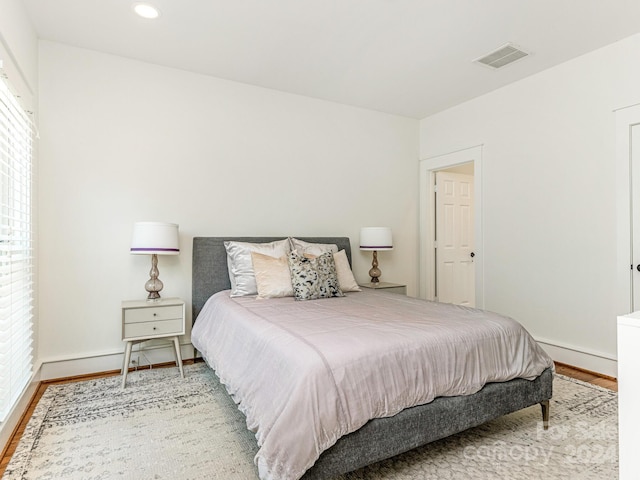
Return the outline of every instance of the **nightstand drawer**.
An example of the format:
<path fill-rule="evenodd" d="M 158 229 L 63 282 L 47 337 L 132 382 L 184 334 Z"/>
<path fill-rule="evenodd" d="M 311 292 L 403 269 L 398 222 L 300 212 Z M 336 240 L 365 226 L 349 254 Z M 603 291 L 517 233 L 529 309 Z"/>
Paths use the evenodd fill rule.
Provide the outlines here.
<path fill-rule="evenodd" d="M 183 311 L 183 307 L 180 305 L 172 305 L 168 306 L 164 306 L 141 308 L 130 308 L 124 310 L 124 324 L 134 323 L 158 321 L 173 319 L 182 319 Z"/>
<path fill-rule="evenodd" d="M 406 289 L 406 285 L 387 282 L 380 282 L 378 283 L 370 283 L 360 284 L 360 287 L 371 290 L 380 291 L 384 291 L 390 293 L 405 295 L 407 294 Z"/>
<path fill-rule="evenodd" d="M 124 338 L 151 337 L 158 335 L 175 334 L 182 334 L 184 322 L 182 318 L 166 320 L 161 321 L 151 322 L 128 323 L 124 325 Z"/>
<path fill-rule="evenodd" d="M 378 290 L 402 295 L 406 295 L 406 286 L 401 286 L 397 287 L 389 287 L 382 289 Z"/>

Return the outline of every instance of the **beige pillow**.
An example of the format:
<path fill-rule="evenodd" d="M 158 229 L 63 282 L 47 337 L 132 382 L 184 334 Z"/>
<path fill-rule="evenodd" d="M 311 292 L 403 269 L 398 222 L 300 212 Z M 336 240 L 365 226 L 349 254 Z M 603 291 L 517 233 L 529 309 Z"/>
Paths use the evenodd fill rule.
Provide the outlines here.
<path fill-rule="evenodd" d="M 276 258 L 255 252 L 251 252 L 253 267 L 257 286 L 258 298 L 273 298 L 293 296 L 293 290 L 288 261 L 286 256 Z"/>
<path fill-rule="evenodd" d="M 345 250 L 343 249 L 338 252 L 333 254 L 339 284 L 342 291 L 345 292 L 361 291 L 361 289 L 358 285 L 351 270 Z"/>

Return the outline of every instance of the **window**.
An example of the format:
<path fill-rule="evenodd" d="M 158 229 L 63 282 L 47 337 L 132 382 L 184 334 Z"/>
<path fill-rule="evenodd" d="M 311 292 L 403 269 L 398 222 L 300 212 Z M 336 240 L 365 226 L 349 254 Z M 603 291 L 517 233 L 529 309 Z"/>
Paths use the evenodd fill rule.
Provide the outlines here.
<path fill-rule="evenodd" d="M 0 77 L 0 421 L 3 421 L 31 378 L 33 366 L 32 344 L 33 326 L 33 287 L 32 194 L 32 132 L 31 121 L 12 93 L 5 79 Z"/>

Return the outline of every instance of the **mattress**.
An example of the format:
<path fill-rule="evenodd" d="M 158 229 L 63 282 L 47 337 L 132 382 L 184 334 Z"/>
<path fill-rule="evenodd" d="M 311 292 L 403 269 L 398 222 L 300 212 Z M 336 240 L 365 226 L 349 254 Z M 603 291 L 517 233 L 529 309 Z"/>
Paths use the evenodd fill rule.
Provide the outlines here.
<path fill-rule="evenodd" d="M 490 382 L 501 382 L 515 378 L 534 379 L 554 363 L 522 326 L 508 317 L 467 307 L 436 303 L 383 292 L 353 292 L 344 297 L 301 302 L 292 298 L 260 299 L 253 297 L 230 298 L 228 290 L 211 296 L 198 317 L 192 332 L 192 342 L 215 371 L 246 418 L 248 428 L 255 433 L 259 449 L 255 459 L 261 479 L 299 479 L 321 454 L 342 436 L 360 428 L 371 419 L 391 416 L 408 407 L 427 403 L 440 396 L 470 395 Z"/>

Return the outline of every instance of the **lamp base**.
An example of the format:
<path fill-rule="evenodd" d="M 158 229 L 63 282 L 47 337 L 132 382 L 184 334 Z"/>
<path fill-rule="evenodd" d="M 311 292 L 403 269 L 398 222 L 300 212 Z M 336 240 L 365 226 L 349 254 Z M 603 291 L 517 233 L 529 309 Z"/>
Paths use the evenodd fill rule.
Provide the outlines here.
<path fill-rule="evenodd" d="M 379 278 L 381 275 L 381 270 L 378 268 L 377 251 L 373 250 L 373 255 L 372 268 L 368 271 L 369 275 L 371 278 L 371 283 L 377 283 L 379 282 Z"/>
<path fill-rule="evenodd" d="M 159 293 L 154 291 L 153 292 L 149 292 L 149 294 L 147 298 L 147 302 L 153 302 L 161 300 L 161 297 Z"/>
<path fill-rule="evenodd" d="M 157 254 L 152 254 L 152 266 L 150 272 L 150 278 L 145 284 L 145 289 L 149 294 L 146 301 L 156 301 L 160 299 L 160 295 L 159 293 L 163 288 L 163 283 L 158 279 L 159 271 L 157 267 Z"/>

